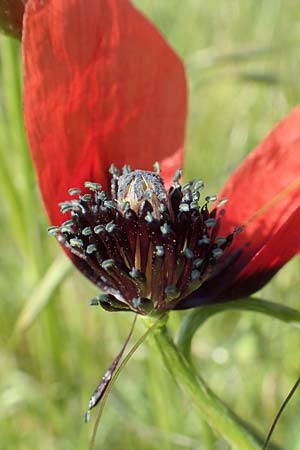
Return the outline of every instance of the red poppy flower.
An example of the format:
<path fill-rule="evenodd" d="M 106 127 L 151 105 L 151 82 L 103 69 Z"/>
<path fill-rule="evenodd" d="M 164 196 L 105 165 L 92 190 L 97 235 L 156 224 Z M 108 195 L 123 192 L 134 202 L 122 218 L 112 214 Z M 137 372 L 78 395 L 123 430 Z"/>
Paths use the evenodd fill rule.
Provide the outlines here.
<path fill-rule="evenodd" d="M 264 285 L 300 248 L 299 226 L 300 222 L 300 112 L 297 108 L 274 130 L 231 176 L 220 195 L 229 199 L 225 208 L 222 201 L 208 212 L 207 204 L 215 199 L 207 196 L 200 209 L 199 200 L 203 184 L 194 180 L 181 187 L 179 181 L 180 173 L 176 174 L 173 185 L 166 191 L 159 173 L 150 172 L 155 159 L 161 161 L 161 175 L 168 187 L 172 174 L 182 163 L 186 107 L 186 83 L 182 63 L 155 28 L 126 0 L 90 0 L 88 9 L 85 0 L 29 0 L 26 10 L 23 37 L 24 71 L 25 75 L 24 96 L 25 118 L 30 147 L 46 209 L 52 224 L 62 223 L 62 211 L 73 216 L 60 227 L 51 228 L 81 271 L 107 293 L 98 299 L 107 310 L 129 309 L 144 314 L 154 309 L 188 308 L 210 302 L 225 301 L 249 295 Z M 110 178 L 107 173 L 111 163 L 124 167 L 122 175 L 112 166 L 111 192 L 107 194 Z M 79 197 L 63 203 L 59 212 L 57 204 L 65 199 L 67 189 L 75 187 L 69 192 Z M 141 170 L 130 171 L 129 166 Z"/>

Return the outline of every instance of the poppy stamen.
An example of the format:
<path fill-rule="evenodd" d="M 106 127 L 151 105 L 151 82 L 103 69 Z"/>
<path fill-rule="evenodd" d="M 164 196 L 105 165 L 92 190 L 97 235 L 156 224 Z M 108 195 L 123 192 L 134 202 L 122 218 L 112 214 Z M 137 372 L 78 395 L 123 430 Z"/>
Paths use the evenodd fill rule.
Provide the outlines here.
<path fill-rule="evenodd" d="M 216 195 L 206 196 L 203 205 L 199 204 L 204 185 L 201 180 L 193 180 L 181 186 L 180 180 L 182 175 L 182 170 L 176 171 L 172 187 L 167 191 L 159 174 L 160 170 L 159 164 L 155 164 L 153 172 L 141 170 L 131 171 L 130 166 L 124 166 L 122 172 L 112 165 L 109 171 L 112 176 L 110 193 L 104 192 L 100 184 L 88 180 L 84 184 L 85 193 L 79 188 L 68 189 L 72 200 L 60 203 L 61 212 L 72 216 L 60 226 L 50 227 L 48 233 L 55 236 L 75 257 L 84 261 L 85 273 L 106 291 L 91 301 L 92 306 L 100 304 L 103 308 L 111 311 L 130 310 L 143 315 L 158 311 L 167 311 L 173 308 L 185 297 L 200 287 L 203 282 L 211 275 L 217 260 L 221 258 L 233 239 L 233 234 L 221 237 L 217 234 L 222 213 L 216 214 L 217 208 L 209 212 L 208 205 L 216 201 Z M 217 209 L 225 203 L 224 198 L 218 203 Z"/>

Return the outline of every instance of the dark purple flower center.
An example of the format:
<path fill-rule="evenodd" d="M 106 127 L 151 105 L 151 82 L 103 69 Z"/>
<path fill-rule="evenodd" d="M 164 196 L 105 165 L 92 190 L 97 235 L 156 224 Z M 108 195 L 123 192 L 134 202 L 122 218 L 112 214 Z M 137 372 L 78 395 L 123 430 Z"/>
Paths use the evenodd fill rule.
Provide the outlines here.
<path fill-rule="evenodd" d="M 221 213 L 216 220 L 217 207 L 209 212 L 208 203 L 216 201 L 216 196 L 206 196 L 202 206 L 199 205 L 203 183 L 199 180 L 193 180 L 183 185 L 180 184 L 181 171 L 177 171 L 173 179 L 174 183 L 167 192 L 156 164 L 156 172 L 138 170 L 132 171 L 125 165 L 122 175 L 113 165 L 110 170 L 112 177 L 110 194 L 104 192 L 99 184 L 86 181 L 85 186 L 89 193 L 82 194 L 80 189 L 75 188 L 69 190 L 72 200 L 59 204 L 63 213 L 70 212 L 71 218 L 58 227 L 49 227 L 49 234 L 54 234 L 60 242 L 74 255 L 73 259 L 78 267 L 105 292 L 92 300 L 90 304 L 100 304 L 103 308 L 111 311 L 130 310 L 142 315 L 173 309 L 179 302 L 201 286 L 204 281 L 210 276 L 218 258 L 222 257 L 224 251 L 231 243 L 234 234 L 224 237 L 217 234 Z M 219 207 L 225 202 L 221 201 Z"/>

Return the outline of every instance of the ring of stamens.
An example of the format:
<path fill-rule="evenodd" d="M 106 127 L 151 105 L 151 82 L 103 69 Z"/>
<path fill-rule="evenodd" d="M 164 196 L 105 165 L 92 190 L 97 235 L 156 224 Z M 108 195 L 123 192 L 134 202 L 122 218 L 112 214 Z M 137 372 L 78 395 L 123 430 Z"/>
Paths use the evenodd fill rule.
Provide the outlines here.
<path fill-rule="evenodd" d="M 221 214 L 216 214 L 217 208 L 209 212 L 208 205 L 216 200 L 216 196 L 206 196 L 203 205 L 199 206 L 200 197 L 204 186 L 202 180 L 193 180 L 183 185 L 180 183 L 181 171 L 176 172 L 173 184 L 167 192 L 159 173 L 159 166 L 155 164 L 156 172 L 137 170 L 132 172 L 128 166 L 123 167 L 122 175 L 113 165 L 110 170 L 112 177 L 110 194 L 103 191 L 100 184 L 88 181 L 84 183 L 85 194 L 78 188 L 69 189 L 69 194 L 74 198 L 60 204 L 61 212 L 72 216 L 60 226 L 50 227 L 48 233 L 54 236 L 72 253 L 74 262 L 80 267 L 80 260 L 84 265 L 84 273 L 106 292 L 92 300 L 90 304 L 100 304 L 103 308 L 111 311 L 130 310 L 143 315 L 158 311 L 166 311 L 174 308 L 181 300 L 200 287 L 203 282 L 210 276 L 217 261 L 232 242 L 233 234 L 226 236 L 217 236 Z M 224 205 L 224 198 L 218 205 Z"/>

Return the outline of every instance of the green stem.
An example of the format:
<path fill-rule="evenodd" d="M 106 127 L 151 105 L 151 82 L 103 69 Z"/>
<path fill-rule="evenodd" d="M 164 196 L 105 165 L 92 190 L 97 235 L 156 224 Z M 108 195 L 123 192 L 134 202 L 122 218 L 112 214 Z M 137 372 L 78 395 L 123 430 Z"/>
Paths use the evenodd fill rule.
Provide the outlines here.
<path fill-rule="evenodd" d="M 287 307 L 287 306 L 261 299 L 249 297 L 240 300 L 219 304 L 210 305 L 195 309 L 186 316 L 183 321 L 178 335 L 177 342 L 178 347 L 185 357 L 189 359 L 190 355 L 191 342 L 194 335 L 198 328 L 209 318 L 218 313 L 230 310 L 243 310 L 261 313 L 288 323 L 299 326 L 300 322 L 300 311 Z"/>
<path fill-rule="evenodd" d="M 193 368 L 183 356 L 169 336 L 166 326 L 158 327 L 154 330 L 154 335 L 156 343 L 162 355 L 165 365 L 178 383 L 186 392 L 200 410 L 204 418 L 215 431 L 219 433 L 222 437 L 233 449 L 240 450 L 259 450 L 261 447 L 255 437 L 240 423 L 238 419 L 216 395 L 211 390 L 200 377 L 196 375 Z"/>
<path fill-rule="evenodd" d="M 95 423 L 93 429 L 91 438 L 89 446 L 89 450 L 94 450 L 97 432 L 100 422 L 106 401 L 111 390 L 114 384 L 122 371 L 128 362 L 137 350 L 145 340 L 148 336 L 153 331 L 167 320 L 167 316 L 163 313 L 162 315 L 150 321 L 146 331 L 131 348 L 127 354 L 121 362 L 113 375 L 111 380 L 105 393 L 102 399 L 99 403 L 99 407 Z"/>

